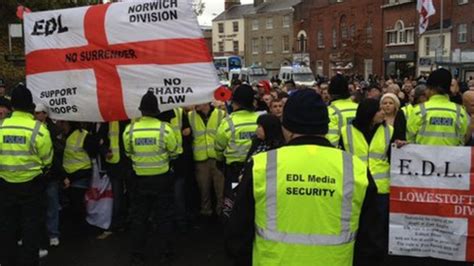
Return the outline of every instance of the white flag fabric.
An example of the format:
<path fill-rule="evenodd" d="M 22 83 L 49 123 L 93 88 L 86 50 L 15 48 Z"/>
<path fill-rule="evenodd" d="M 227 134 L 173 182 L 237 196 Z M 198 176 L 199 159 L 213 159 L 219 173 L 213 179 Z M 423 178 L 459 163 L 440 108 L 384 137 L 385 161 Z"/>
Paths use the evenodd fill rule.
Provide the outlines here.
<path fill-rule="evenodd" d="M 114 121 L 140 117 L 138 107 L 142 96 L 148 91 L 152 91 L 156 94 L 161 112 L 176 107 L 208 102 L 212 100 L 214 91 L 220 86 L 212 59 L 189 1 L 184 0 L 123 2 L 25 14 L 24 26 L 25 38 L 27 86 L 31 89 L 35 103 L 42 103 L 49 107 L 51 119 L 78 121 Z"/>
<path fill-rule="evenodd" d="M 427 30 L 429 22 L 429 17 L 435 14 L 436 12 L 432 0 L 418 0 L 417 6 L 417 10 L 419 14 L 420 18 L 419 25 L 419 33 L 420 35 L 424 33 Z"/>
<path fill-rule="evenodd" d="M 87 214 L 86 221 L 91 225 L 101 228 L 105 230 L 109 229 L 112 221 L 113 207 L 113 195 L 111 183 L 109 177 L 105 175 L 101 177 L 99 171 L 99 167 L 96 159 L 92 160 L 93 166 L 93 174 L 91 184 L 87 191 L 85 195 L 86 208 Z"/>

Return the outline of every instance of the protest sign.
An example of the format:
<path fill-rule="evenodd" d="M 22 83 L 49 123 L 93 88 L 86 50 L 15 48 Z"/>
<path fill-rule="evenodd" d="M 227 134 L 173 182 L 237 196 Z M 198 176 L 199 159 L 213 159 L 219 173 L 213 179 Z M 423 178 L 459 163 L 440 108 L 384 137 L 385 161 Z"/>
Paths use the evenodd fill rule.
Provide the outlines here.
<path fill-rule="evenodd" d="M 52 118 L 57 119 L 79 121 L 111 121 L 139 117 L 140 113 L 138 109 L 141 97 L 149 90 L 153 91 L 158 98 L 160 111 L 169 110 L 175 107 L 202 103 L 211 101 L 214 91 L 219 87 L 216 71 L 201 31 L 189 0 L 156 0 L 155 1 L 125 2 L 49 11 L 28 13 L 24 15 L 27 85 L 32 91 L 35 102 L 44 104 L 50 108 Z"/>
<path fill-rule="evenodd" d="M 399 255 L 421 257 L 430 257 L 456 261 L 474 261 L 474 162 L 473 149 L 468 147 L 448 147 L 413 145 L 408 145 L 400 149 L 393 148 L 391 159 L 390 223 L 389 242 L 389 253 L 393 255 Z"/>

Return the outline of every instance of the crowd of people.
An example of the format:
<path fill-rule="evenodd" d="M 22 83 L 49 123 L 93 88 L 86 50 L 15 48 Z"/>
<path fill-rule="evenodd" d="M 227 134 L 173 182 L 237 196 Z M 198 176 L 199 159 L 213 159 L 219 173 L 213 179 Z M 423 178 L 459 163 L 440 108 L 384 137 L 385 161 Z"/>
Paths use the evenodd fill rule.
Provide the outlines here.
<path fill-rule="evenodd" d="M 8 97 L 2 80 L 0 89 L 0 265 L 38 265 L 39 257 L 46 255 L 48 247 L 60 245 L 60 210 L 69 212 L 78 228 L 86 226 L 85 195 L 96 167 L 101 176 L 109 176 L 112 185 L 113 205 L 111 225 L 97 238 L 104 239 L 114 232 L 128 230 L 131 235 L 131 265 L 143 265 L 146 260 L 144 252 L 148 232 L 154 228 L 162 233 L 163 259 L 172 259 L 174 233 L 187 231 L 193 222 L 211 223 L 216 220 L 225 224 L 226 249 L 237 265 L 324 265 L 332 262 L 338 265 L 383 265 L 388 253 L 388 212 L 390 185 L 390 150 L 393 143 L 400 147 L 408 143 L 431 145 L 463 146 L 473 144 L 470 116 L 474 113 L 474 80 L 462 89 L 448 70 L 435 70 L 426 80 L 395 79 L 362 81 L 339 74 L 310 88 L 298 87 L 291 80 L 284 83 L 262 81 L 257 84 L 246 84 L 234 79 L 232 83 L 232 99 L 229 103 L 213 102 L 161 112 L 155 95 L 148 91 L 139 103 L 142 117 L 128 121 L 93 123 L 50 120 L 48 107 L 40 103 L 34 104 L 31 93 L 24 85 L 16 86 Z M 311 174 L 316 174 L 314 185 L 297 184 Z M 354 190 L 333 185 L 341 182 L 354 182 Z M 340 229 L 339 235 L 332 225 Z"/>

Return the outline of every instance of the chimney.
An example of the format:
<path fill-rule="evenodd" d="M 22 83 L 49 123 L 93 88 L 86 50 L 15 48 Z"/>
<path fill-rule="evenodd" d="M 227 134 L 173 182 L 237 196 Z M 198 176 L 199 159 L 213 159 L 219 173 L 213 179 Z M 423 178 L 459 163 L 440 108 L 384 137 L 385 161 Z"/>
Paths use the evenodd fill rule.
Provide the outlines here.
<path fill-rule="evenodd" d="M 254 7 L 255 7 L 265 2 L 264 0 L 254 0 Z"/>
<path fill-rule="evenodd" d="M 225 0 L 225 9 L 226 11 L 230 9 L 232 7 L 236 5 L 240 5 L 240 3 L 241 5 L 240 0 Z"/>

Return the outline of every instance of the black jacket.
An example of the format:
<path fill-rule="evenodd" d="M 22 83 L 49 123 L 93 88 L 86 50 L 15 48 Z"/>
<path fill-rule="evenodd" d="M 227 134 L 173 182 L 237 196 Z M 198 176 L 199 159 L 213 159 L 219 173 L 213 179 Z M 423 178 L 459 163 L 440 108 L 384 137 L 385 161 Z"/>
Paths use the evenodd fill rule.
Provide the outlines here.
<path fill-rule="evenodd" d="M 226 249 L 229 255 L 235 259 L 235 265 L 251 265 L 252 247 L 255 234 L 254 220 L 255 216 L 255 202 L 253 194 L 253 182 L 252 169 L 253 163 L 249 162 L 245 169 L 242 181 L 241 181 L 231 216 L 226 228 L 225 236 L 226 240 Z M 355 247 L 354 265 L 379 265 L 383 255 L 383 246 L 382 239 L 383 229 L 378 221 L 376 198 L 377 192 L 375 184 L 370 174 L 368 177 L 369 183 L 362 209 L 358 233 L 356 240 Z M 333 147 L 325 138 L 317 137 L 301 137 L 291 141 L 286 145 L 315 145 Z"/>

